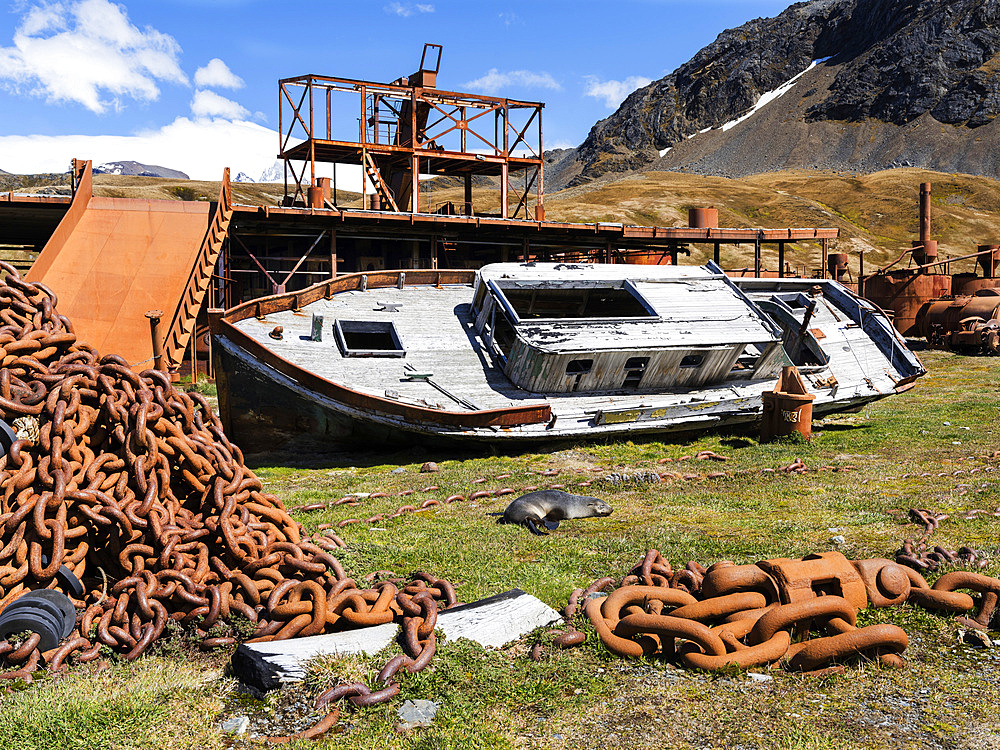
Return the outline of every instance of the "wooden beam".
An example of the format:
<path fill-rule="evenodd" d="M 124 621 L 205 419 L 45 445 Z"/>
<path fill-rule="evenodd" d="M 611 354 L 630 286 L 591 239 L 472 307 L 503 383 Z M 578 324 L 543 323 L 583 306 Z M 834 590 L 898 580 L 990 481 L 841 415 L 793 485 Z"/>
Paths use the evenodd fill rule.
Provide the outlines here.
<path fill-rule="evenodd" d="M 376 654 L 390 644 L 400 632 L 397 623 L 388 624 L 336 633 L 277 641 L 241 644 L 232 657 L 233 672 L 243 683 L 264 691 L 302 680 L 306 675 L 306 665 L 309 660 L 322 655 Z M 500 647 L 517 639 L 537 628 L 557 622 L 562 618 L 559 613 L 536 598 L 518 589 L 514 589 L 470 604 L 457 606 L 439 613 L 437 626 L 450 642 L 464 637 L 486 647 Z"/>

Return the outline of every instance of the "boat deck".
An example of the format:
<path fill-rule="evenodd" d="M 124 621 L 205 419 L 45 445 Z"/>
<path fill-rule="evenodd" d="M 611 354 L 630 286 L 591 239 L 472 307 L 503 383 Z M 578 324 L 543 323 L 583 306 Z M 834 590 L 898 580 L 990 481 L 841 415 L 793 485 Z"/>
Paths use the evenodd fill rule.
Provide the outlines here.
<path fill-rule="evenodd" d="M 395 398 L 403 403 L 460 411 L 465 408 L 426 381 L 406 379 L 405 364 L 422 373 L 432 373 L 432 379 L 450 393 L 484 410 L 547 402 L 560 418 L 590 414 L 602 409 L 653 406 L 666 399 L 677 404 L 678 395 L 666 391 L 656 394 L 622 391 L 595 394 L 542 394 L 526 392 L 513 385 L 485 352 L 473 326 L 471 311 L 471 285 L 449 285 L 440 287 L 420 286 L 344 292 L 328 300 L 322 299 L 305 306 L 302 311 L 290 311 L 268 314 L 265 319 L 248 318 L 236 323 L 236 327 L 278 355 L 326 379 L 370 395 Z M 334 320 L 393 322 L 406 352 L 405 357 L 342 357 L 333 333 Z M 318 343 L 309 339 L 312 314 L 323 315 L 323 339 Z M 730 395 L 738 395 L 752 383 L 740 383 L 738 387 L 724 387 Z M 283 329 L 283 340 L 270 339 L 269 334 L 279 324 Z M 381 303 L 400 307 L 398 312 L 380 311 Z M 765 380 L 755 385 L 758 395 Z"/>

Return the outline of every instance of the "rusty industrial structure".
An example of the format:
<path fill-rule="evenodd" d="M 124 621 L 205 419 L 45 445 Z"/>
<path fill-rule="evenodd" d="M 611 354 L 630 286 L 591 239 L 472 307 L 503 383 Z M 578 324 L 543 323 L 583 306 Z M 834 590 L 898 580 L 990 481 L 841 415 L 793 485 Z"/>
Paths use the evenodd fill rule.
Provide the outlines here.
<path fill-rule="evenodd" d="M 723 245 L 753 248 L 753 262 L 728 272 L 735 276 L 770 277 L 809 275 L 827 278 L 829 242 L 840 236 L 837 228 L 720 228 L 717 209 L 692 209 L 687 227 L 634 226 L 613 222 L 570 223 L 546 220 L 544 202 L 542 104 L 438 89 L 441 46 L 426 45 L 417 72 L 389 83 L 309 75 L 279 80 L 279 157 L 285 164 L 285 197 L 279 206 L 237 204 L 224 174 L 217 201 L 166 201 L 95 197 L 89 161 L 75 160 L 72 170 L 72 196 L 0 194 L 0 246 L 22 257 L 30 278 L 52 287 L 86 339 L 101 347 L 110 341 L 138 369 L 155 360 L 159 366 L 174 370 L 195 348 L 203 348 L 207 306 L 227 308 L 256 297 L 298 290 L 345 273 L 401 269 L 472 269 L 497 261 L 578 261 L 612 263 L 671 264 L 694 246 L 711 248 L 717 262 Z M 369 194 L 348 194 L 336 181 L 338 164 L 362 169 Z M 819 262 L 793 269 L 784 259 L 787 245 L 818 244 Z M 765 269 L 763 255 L 765 247 L 777 248 L 778 269 Z M 461 198 L 434 202 L 435 191 L 461 187 Z M 149 311 L 160 310 L 156 347 L 151 341 Z"/>
<path fill-rule="evenodd" d="M 931 239 L 931 183 L 921 183 L 919 197 L 919 238 L 895 260 L 870 276 L 861 278 L 861 294 L 893 315 L 895 327 L 903 336 L 924 337 L 931 346 L 969 352 L 1000 353 L 997 317 L 1000 313 L 1000 245 L 992 244 L 979 245 L 976 252 L 956 257 L 939 258 L 938 241 Z M 972 272 L 951 273 L 951 264 L 974 259 L 983 275 Z M 908 256 L 912 265 L 907 268 L 895 268 Z"/>

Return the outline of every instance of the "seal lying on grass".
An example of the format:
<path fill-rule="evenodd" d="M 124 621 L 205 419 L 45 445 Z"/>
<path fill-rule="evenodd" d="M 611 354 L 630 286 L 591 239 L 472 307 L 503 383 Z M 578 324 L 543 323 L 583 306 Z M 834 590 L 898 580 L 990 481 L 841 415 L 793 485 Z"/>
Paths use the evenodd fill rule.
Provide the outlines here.
<path fill-rule="evenodd" d="M 612 507 L 598 498 L 571 494 L 561 490 L 545 489 L 528 493 L 519 497 L 508 505 L 500 522 L 524 525 L 534 534 L 546 534 L 539 526 L 552 530 L 557 528 L 560 520 L 609 516 L 613 511 Z"/>

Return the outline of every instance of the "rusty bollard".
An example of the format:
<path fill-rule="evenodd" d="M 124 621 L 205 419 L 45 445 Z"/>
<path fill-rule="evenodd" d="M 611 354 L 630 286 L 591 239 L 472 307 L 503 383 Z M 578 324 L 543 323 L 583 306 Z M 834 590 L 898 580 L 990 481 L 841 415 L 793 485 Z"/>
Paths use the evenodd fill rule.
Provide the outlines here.
<path fill-rule="evenodd" d="M 804 382 L 796 367 L 788 365 L 782 369 L 782 374 L 772 391 L 762 392 L 763 412 L 761 439 L 763 443 L 775 438 L 798 433 L 808 440 L 811 436 L 812 411 L 815 395 L 808 393 Z"/>

